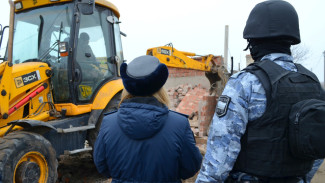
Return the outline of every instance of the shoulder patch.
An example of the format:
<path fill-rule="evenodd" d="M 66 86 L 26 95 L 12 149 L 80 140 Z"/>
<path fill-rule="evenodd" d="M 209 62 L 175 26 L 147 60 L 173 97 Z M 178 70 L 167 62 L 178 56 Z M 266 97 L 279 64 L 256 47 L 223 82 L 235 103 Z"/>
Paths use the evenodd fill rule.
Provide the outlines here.
<path fill-rule="evenodd" d="M 174 111 L 173 110 L 169 110 L 169 111 L 183 116 L 187 118 L 190 117 L 188 115 Z"/>
<path fill-rule="evenodd" d="M 218 101 L 216 109 L 216 113 L 218 117 L 222 117 L 222 116 L 226 115 L 230 101 L 231 101 L 231 98 L 230 97 L 225 95 L 221 95 L 218 100 Z"/>

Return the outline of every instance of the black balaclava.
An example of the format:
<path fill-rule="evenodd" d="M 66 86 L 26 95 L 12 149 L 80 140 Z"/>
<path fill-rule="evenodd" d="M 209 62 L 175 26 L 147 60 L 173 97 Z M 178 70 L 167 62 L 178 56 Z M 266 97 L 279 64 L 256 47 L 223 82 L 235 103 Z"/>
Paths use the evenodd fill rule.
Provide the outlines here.
<path fill-rule="evenodd" d="M 254 62 L 259 61 L 266 55 L 268 54 L 275 53 L 284 53 L 290 55 L 291 55 L 291 49 L 290 51 L 291 42 L 285 39 L 249 39 L 247 48 L 245 50 L 249 49 Z"/>

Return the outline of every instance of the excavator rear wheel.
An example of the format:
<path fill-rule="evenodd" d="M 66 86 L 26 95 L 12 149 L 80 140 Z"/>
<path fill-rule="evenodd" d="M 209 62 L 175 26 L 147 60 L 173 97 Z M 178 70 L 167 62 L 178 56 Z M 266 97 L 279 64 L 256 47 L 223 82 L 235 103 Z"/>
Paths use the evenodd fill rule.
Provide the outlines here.
<path fill-rule="evenodd" d="M 57 169 L 58 163 L 56 158 L 56 154 L 54 150 L 49 141 L 42 136 L 38 134 L 29 132 L 20 131 L 16 132 L 13 132 L 4 137 L 0 139 L 0 179 L 2 182 L 25 183 L 54 183 L 57 178 Z"/>

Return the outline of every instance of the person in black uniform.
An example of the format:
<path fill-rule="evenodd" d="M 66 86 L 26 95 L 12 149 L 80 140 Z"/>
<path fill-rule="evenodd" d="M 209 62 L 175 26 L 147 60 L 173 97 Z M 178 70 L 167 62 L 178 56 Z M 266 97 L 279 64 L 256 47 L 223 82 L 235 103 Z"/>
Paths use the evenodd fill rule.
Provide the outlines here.
<path fill-rule="evenodd" d="M 322 161 L 304 160 L 295 157 L 295 152 L 290 149 L 288 132 L 289 116 L 292 104 L 308 99 L 322 99 L 324 94 L 317 77 L 301 65 L 293 63 L 290 46 L 301 43 L 298 16 L 296 10 L 290 3 L 280 0 L 269 0 L 258 4 L 254 7 L 249 16 L 242 36 L 248 41 L 248 48 L 255 62 L 242 71 L 231 76 L 219 100 L 210 130 L 207 145 L 207 149 L 201 170 L 196 182 L 227 182 L 232 183 L 236 182 L 249 183 L 293 183 L 302 182 L 306 179 L 310 180 Z"/>

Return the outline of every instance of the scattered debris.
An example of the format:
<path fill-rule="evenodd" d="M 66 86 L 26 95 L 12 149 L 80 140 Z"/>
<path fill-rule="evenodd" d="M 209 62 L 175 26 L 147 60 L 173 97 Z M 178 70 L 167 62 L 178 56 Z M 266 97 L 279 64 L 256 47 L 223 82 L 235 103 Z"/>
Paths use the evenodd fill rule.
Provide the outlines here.
<path fill-rule="evenodd" d="M 81 154 L 71 155 L 61 155 L 59 160 L 58 175 L 58 179 L 56 183 L 109 183 L 112 181 L 110 180 L 99 173 L 98 172 L 93 162 L 93 161 L 92 157 L 90 153 L 79 153 Z"/>

